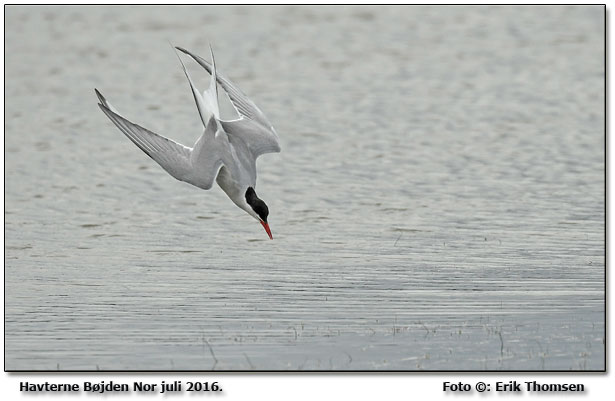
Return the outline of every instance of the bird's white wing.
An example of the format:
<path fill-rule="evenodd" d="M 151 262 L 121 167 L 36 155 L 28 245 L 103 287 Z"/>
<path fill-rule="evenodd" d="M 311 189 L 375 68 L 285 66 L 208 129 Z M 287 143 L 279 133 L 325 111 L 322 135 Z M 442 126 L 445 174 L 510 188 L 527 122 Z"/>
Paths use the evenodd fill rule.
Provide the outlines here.
<path fill-rule="evenodd" d="M 231 121 L 221 121 L 222 126 L 229 136 L 231 141 L 234 139 L 241 139 L 247 146 L 255 158 L 262 154 L 267 153 L 280 152 L 279 140 L 271 124 L 259 108 L 230 80 L 223 75 L 215 70 L 215 66 L 201 57 L 192 53 L 184 48 L 177 47 L 175 48 L 188 55 L 211 74 L 212 74 L 228 95 L 234 107 L 240 115 L 239 119 Z"/>
<path fill-rule="evenodd" d="M 228 141 L 225 137 L 216 136 L 218 129 L 215 118 L 211 118 L 203 134 L 197 141 L 193 149 L 154 133 L 149 130 L 131 122 L 120 115 L 117 111 L 97 89 L 96 94 L 101 102 L 97 105 L 109 118 L 129 139 L 173 177 L 179 180 L 203 189 L 210 189 L 213 184 L 224 161 L 230 162 L 228 147 Z"/>
<path fill-rule="evenodd" d="M 231 81 L 222 74 L 217 71 L 216 78 L 218 82 L 229 96 L 230 100 L 237 111 L 241 116 L 247 117 L 253 120 L 258 120 L 265 125 L 270 126 L 271 125 L 260 109 Z M 210 62 L 195 54 L 181 47 L 176 47 L 176 49 L 188 55 L 211 74 L 213 71 L 213 67 Z"/>
<path fill-rule="evenodd" d="M 99 106 L 107 116 L 127 137 L 145 153 L 155 161 L 166 171 L 176 179 L 184 181 L 191 170 L 190 160 L 190 156 L 192 149 L 154 133 L 128 120 L 119 114 L 115 108 L 108 102 L 98 90 L 95 91 L 100 101 Z"/>
<path fill-rule="evenodd" d="M 272 136 L 271 131 L 265 129 L 260 125 L 248 119 L 242 118 L 242 119 L 231 121 L 221 121 L 222 126 L 232 142 L 236 138 L 242 140 L 253 155 L 254 159 L 263 154 L 280 152 L 280 146 L 276 136 Z"/>

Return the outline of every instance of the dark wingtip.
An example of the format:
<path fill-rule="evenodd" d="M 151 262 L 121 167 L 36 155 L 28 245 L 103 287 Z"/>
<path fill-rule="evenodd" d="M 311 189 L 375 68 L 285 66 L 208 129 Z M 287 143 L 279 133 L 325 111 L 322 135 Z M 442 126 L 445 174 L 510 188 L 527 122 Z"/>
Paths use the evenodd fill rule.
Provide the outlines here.
<path fill-rule="evenodd" d="M 185 49 L 179 46 L 175 46 L 175 50 L 176 49 L 186 54 L 189 54 L 189 52 Z"/>
<path fill-rule="evenodd" d="M 98 90 L 99 89 L 95 88 L 95 92 L 98 98 L 101 102 L 102 103 L 104 104 L 105 103 L 105 99 L 102 95 Z"/>

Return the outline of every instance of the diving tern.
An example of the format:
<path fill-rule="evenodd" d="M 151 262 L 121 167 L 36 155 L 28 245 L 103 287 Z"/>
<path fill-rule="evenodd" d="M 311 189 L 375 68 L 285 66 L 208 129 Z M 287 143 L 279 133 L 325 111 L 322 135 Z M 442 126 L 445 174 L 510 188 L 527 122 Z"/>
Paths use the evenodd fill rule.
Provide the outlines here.
<path fill-rule="evenodd" d="M 190 86 L 204 130 L 192 148 L 178 143 L 131 122 L 120 114 L 96 88 L 95 92 L 100 102 L 98 105 L 107 116 L 132 142 L 176 179 L 206 190 L 211 188 L 214 180 L 237 206 L 261 223 L 270 238 L 273 239 L 267 220 L 269 212 L 266 203 L 256 195 L 256 158 L 262 154 L 280 152 L 280 147 L 277 134 L 272 125 L 259 108 L 229 79 L 217 71 L 212 50 L 210 46 L 211 62 L 181 47 L 175 47 L 177 55 Z M 189 56 L 207 71 L 211 76 L 209 88 L 201 94 L 195 86 L 177 50 Z M 222 120 L 219 111 L 217 84 L 221 86 L 227 94 L 239 117 L 233 120 Z"/>

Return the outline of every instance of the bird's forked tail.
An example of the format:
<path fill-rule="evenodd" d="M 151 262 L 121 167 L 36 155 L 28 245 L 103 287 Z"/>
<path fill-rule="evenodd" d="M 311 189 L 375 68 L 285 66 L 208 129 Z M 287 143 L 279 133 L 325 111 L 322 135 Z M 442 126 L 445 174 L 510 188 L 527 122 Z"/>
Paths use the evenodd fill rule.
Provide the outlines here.
<path fill-rule="evenodd" d="M 182 66 L 184 72 L 189 82 L 190 86 L 203 126 L 206 127 L 209 121 L 212 116 L 219 121 L 220 117 L 218 98 L 216 76 L 216 71 L 213 51 L 210 45 L 210 51 L 212 59 L 212 67 L 210 84 L 208 89 L 204 91 L 202 95 L 195 86 L 180 56 L 175 47 L 176 54 Z"/>

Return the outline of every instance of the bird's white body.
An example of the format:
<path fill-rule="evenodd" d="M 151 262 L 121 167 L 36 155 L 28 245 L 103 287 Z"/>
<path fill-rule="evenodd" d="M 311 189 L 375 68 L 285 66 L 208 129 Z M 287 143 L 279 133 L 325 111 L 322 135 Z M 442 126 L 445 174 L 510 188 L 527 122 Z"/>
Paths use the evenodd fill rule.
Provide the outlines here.
<path fill-rule="evenodd" d="M 191 57 L 211 74 L 210 87 L 202 94 L 198 91 L 180 58 L 182 66 L 188 80 L 204 127 L 204 131 L 192 148 L 183 145 L 152 132 L 126 119 L 97 91 L 100 108 L 125 135 L 172 176 L 177 179 L 206 190 L 210 189 L 215 181 L 235 204 L 263 224 L 270 235 L 266 219 L 261 217 L 248 201 L 247 190 L 256 188 L 256 158 L 262 154 L 280 151 L 277 134 L 260 109 L 232 82 L 217 72 L 213 58 L 211 63 L 184 49 L 176 48 Z M 217 83 L 224 89 L 239 115 L 237 120 L 221 120 L 219 111 Z"/>

